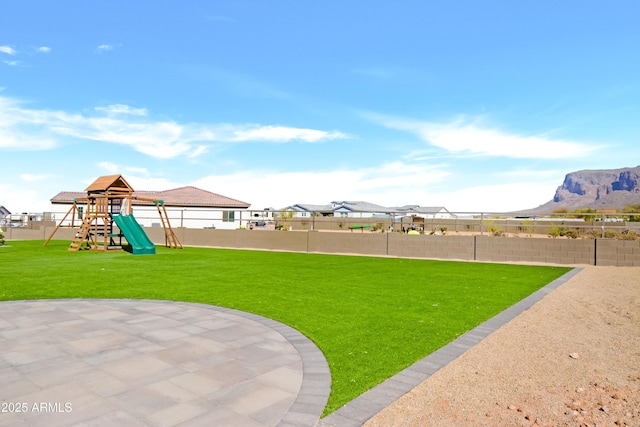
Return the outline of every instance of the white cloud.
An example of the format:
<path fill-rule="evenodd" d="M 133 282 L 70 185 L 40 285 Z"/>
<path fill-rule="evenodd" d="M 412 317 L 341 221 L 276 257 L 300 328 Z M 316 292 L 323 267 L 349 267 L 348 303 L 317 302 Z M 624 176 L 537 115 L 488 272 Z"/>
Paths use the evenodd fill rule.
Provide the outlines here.
<path fill-rule="evenodd" d="M 35 186 L 30 183 L 26 185 L 13 183 L 4 185 L 0 182 L 0 193 L 2 196 L 1 204 L 7 208 L 11 213 L 34 212 L 34 213 L 51 211 L 51 205 L 48 197 L 44 196 L 42 190 L 39 186 Z"/>
<path fill-rule="evenodd" d="M 30 110 L 22 108 L 17 101 L 4 97 L 0 97 L 0 148 L 15 149 L 25 151 L 44 150 L 53 148 L 57 145 L 56 140 L 50 133 L 43 129 L 50 120 L 47 113 L 35 110 Z"/>
<path fill-rule="evenodd" d="M 85 140 L 126 145 L 137 151 L 156 158 L 173 158 L 179 156 L 195 157 L 207 151 L 208 146 L 240 142 L 273 142 L 278 143 L 292 141 L 314 142 L 346 137 L 338 132 L 328 132 L 311 129 L 276 126 L 178 123 L 171 121 L 155 121 L 148 118 L 146 109 L 119 104 L 95 108 L 101 116 L 90 116 L 51 110 L 41 110 L 24 108 L 19 102 L 0 96 L 0 147 L 27 150 L 49 149 L 61 144 L 70 137 Z"/>
<path fill-rule="evenodd" d="M 278 209 L 297 203 L 326 204 L 335 200 L 361 200 L 391 207 L 412 204 L 424 206 L 444 206 L 452 212 L 508 212 L 536 207 L 552 199 L 558 184 L 557 177 L 553 172 L 537 172 L 517 174 L 506 173 L 497 177 L 498 183 L 482 185 L 465 182 L 455 184 L 455 171 L 444 165 L 427 166 L 408 162 L 394 161 L 374 167 L 362 168 L 288 172 L 265 170 L 254 170 L 208 176 L 194 181 L 192 185 L 250 203 L 252 209 L 274 208 Z"/>
<path fill-rule="evenodd" d="M 97 48 L 99 52 L 109 51 L 114 49 L 113 45 L 105 44 L 101 44 L 103 45 L 99 45 Z"/>
<path fill-rule="evenodd" d="M 448 210 L 458 212 L 507 212 L 534 208 L 551 200 L 559 183 L 527 181 L 523 177 L 522 181 L 513 181 L 501 184 L 483 185 L 457 189 L 432 195 L 433 199 L 439 201 L 438 205 L 445 206 Z"/>
<path fill-rule="evenodd" d="M 484 127 L 479 124 L 479 120 L 469 122 L 462 119 L 447 123 L 437 123 L 407 119 L 400 119 L 374 115 L 367 115 L 389 128 L 407 131 L 415 134 L 429 144 L 456 154 L 495 156 L 518 158 L 562 159 L 569 157 L 583 156 L 598 148 L 583 143 L 560 139 L 553 139 L 543 135 L 528 136 L 508 133 L 499 129 Z"/>
<path fill-rule="evenodd" d="M 318 130 L 301 128 L 295 128 L 279 126 L 254 126 L 247 129 L 239 128 L 233 129 L 231 140 L 236 141 L 260 141 L 287 142 L 293 140 L 299 140 L 307 142 L 317 142 L 322 140 L 343 139 L 347 136 L 339 132 L 327 132 Z"/>
<path fill-rule="evenodd" d="M 40 174 L 22 173 L 21 175 L 20 173 L 20 178 L 24 181 L 30 183 L 32 183 L 40 181 L 44 181 L 48 180 L 52 178 L 52 174 Z"/>
<path fill-rule="evenodd" d="M 403 205 L 409 203 L 429 203 L 428 190 L 429 186 L 446 178 L 450 173 L 439 168 L 400 162 L 390 162 L 376 167 L 353 169 L 341 169 L 318 171 L 305 171 L 287 172 L 263 170 L 244 171 L 231 174 L 210 176 L 197 180 L 193 185 L 250 203 L 255 210 L 269 207 L 281 208 L 296 203 L 306 203 L 323 204 L 335 200 L 364 200 L 374 203 L 393 205 Z"/>
<path fill-rule="evenodd" d="M 17 51 L 9 46 L 5 45 L 1 45 L 3 46 L 0 46 L 0 52 L 3 53 L 11 55 L 13 55 L 17 54 Z"/>
<path fill-rule="evenodd" d="M 20 61 L 12 60 L 7 60 L 3 61 L 3 63 L 9 66 L 18 66 L 22 63 Z"/>
<path fill-rule="evenodd" d="M 147 116 L 148 112 L 145 108 L 134 108 L 124 104 L 115 104 L 104 107 L 96 107 L 95 110 L 98 111 L 103 112 L 110 116 L 121 114 L 125 115 L 142 116 Z"/>
<path fill-rule="evenodd" d="M 115 164 L 116 163 L 106 162 L 99 162 L 97 165 L 99 168 L 104 170 L 111 174 L 125 174 L 129 173 L 134 174 L 141 174 L 145 176 L 149 176 L 149 172 L 147 168 Z"/>
<path fill-rule="evenodd" d="M 37 52 L 42 53 L 49 53 L 51 52 L 51 48 L 47 46 L 42 46 L 38 48 L 37 47 Z"/>
<path fill-rule="evenodd" d="M 143 191 L 151 191 L 172 189 L 188 185 L 182 183 L 176 182 L 169 179 L 158 177 L 140 176 L 132 173 L 125 176 L 127 182 L 131 185 L 134 190 Z"/>

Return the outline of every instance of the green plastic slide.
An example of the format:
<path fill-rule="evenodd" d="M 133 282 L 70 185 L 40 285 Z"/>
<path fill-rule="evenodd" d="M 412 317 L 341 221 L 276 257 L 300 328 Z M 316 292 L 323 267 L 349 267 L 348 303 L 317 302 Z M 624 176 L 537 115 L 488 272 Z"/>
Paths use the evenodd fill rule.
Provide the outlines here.
<path fill-rule="evenodd" d="M 155 246 L 148 237 L 133 215 L 129 215 L 125 216 L 121 215 L 113 215 L 113 218 L 116 224 L 131 247 L 133 255 L 155 254 L 156 252 Z"/>

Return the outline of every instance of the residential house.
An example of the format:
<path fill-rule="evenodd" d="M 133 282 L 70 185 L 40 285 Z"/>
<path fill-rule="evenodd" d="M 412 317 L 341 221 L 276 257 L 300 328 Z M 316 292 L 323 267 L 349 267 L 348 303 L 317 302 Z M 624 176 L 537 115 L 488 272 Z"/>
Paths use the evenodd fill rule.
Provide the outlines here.
<path fill-rule="evenodd" d="M 449 211 L 444 207 L 440 206 L 436 207 L 421 207 L 417 205 L 405 205 L 405 206 L 394 208 L 394 212 L 399 212 L 406 213 L 406 215 L 410 215 L 419 217 L 427 219 L 451 219 L 457 216 Z"/>
<path fill-rule="evenodd" d="M 335 217 L 355 217 L 362 218 L 381 217 L 388 216 L 393 213 L 393 209 L 368 202 L 360 201 L 333 201 L 331 204 Z"/>
<path fill-rule="evenodd" d="M 8 209 L 1 205 L 0 206 L 0 227 L 6 227 L 6 223 L 11 213 Z"/>
<path fill-rule="evenodd" d="M 296 204 L 290 206 L 283 209 L 283 211 L 290 211 L 294 212 L 294 216 L 297 217 L 324 216 L 333 216 L 333 209 L 331 205 L 325 205 L 303 204 Z"/>
<path fill-rule="evenodd" d="M 348 217 L 363 218 L 399 218 L 404 216 L 426 218 L 454 218 L 455 216 L 444 207 L 421 207 L 418 205 L 407 205 L 400 207 L 387 207 L 363 201 L 334 201 L 327 205 L 305 204 L 294 204 L 283 209 L 286 211 L 293 211 L 295 217 L 308 217 L 313 215 L 322 216 Z"/>
<path fill-rule="evenodd" d="M 135 197 L 162 200 L 166 208 L 172 227 L 205 228 L 234 229 L 238 228 L 246 221 L 250 219 L 250 215 L 246 210 L 251 204 L 191 186 L 186 186 L 162 191 L 133 191 L 132 210 L 137 220 L 141 225 L 149 227 L 161 227 L 160 218 L 156 207 L 153 203 L 148 201 L 136 200 Z M 87 196 L 87 192 L 72 192 L 64 191 L 59 193 L 51 199 L 56 221 L 59 223 L 70 209 L 76 199 L 81 199 Z M 71 218 L 67 217 L 64 225 L 70 225 Z M 74 218 L 76 224 L 78 218 Z"/>

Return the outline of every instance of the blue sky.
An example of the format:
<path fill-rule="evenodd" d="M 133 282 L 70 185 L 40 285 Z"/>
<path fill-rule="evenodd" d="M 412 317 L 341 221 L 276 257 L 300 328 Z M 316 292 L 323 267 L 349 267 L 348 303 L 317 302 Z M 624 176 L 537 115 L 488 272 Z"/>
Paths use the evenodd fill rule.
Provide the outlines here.
<path fill-rule="evenodd" d="M 24 0 L 0 3 L 0 203 L 13 212 L 51 210 L 49 199 L 60 191 L 82 190 L 98 176 L 121 173 L 136 190 L 162 190 L 189 184 L 251 203 L 253 208 L 282 207 L 296 203 L 324 204 L 336 200 L 362 200 L 383 205 L 444 206 L 453 211 L 505 211 L 535 207 L 550 200 L 566 174 L 575 170 L 629 167 L 640 165 L 640 3 L 634 0 L 582 1 L 324 1 L 320 2 L 244 0 L 224 1 L 46 1 Z"/>

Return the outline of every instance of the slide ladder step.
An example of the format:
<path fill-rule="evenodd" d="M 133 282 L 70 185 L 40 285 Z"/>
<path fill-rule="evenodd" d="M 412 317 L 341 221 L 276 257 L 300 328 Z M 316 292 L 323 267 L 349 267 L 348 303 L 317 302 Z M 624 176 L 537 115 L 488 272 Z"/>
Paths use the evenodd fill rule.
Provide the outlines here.
<path fill-rule="evenodd" d="M 81 248 L 84 241 L 88 239 L 89 232 L 90 226 L 92 220 L 88 218 L 85 218 L 80 226 L 77 231 L 72 241 L 69 246 L 68 251 L 79 251 Z"/>

